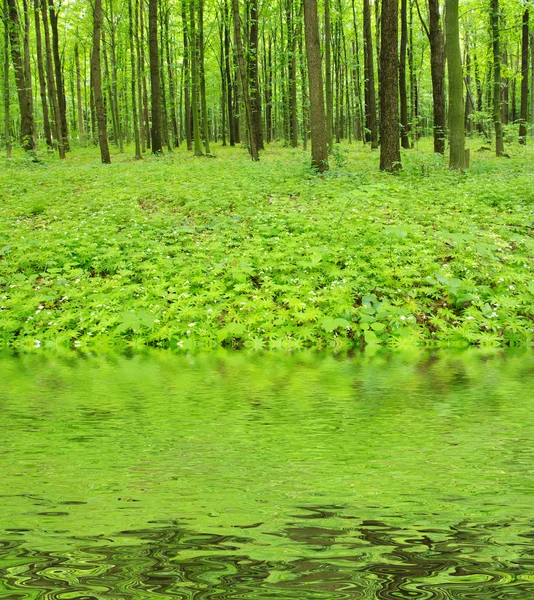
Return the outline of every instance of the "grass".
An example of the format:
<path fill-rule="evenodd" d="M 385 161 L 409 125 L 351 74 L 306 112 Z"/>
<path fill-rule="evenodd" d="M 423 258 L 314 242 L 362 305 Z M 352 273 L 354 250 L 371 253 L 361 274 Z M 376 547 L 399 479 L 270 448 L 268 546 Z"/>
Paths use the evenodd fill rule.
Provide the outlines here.
<path fill-rule="evenodd" d="M 45 155 L 38 164 L 19 156 L 4 163 L 0 175 L 0 337 L 4 345 L 25 348 L 52 346 L 147 345 L 183 348 L 224 346 L 262 348 L 339 347 L 384 344 L 392 346 L 531 345 L 534 339 L 534 148 L 509 147 L 510 158 L 497 159 L 472 140 L 472 168 L 464 174 L 449 171 L 445 159 L 433 155 L 427 142 L 403 155 L 404 169 L 398 176 L 378 173 L 378 154 L 360 146 L 339 146 L 332 157 L 332 170 L 321 178 L 310 171 L 308 153 L 274 146 L 263 154 L 260 163 L 252 163 L 243 149 L 215 147 L 215 158 L 193 158 L 181 149 L 171 155 L 134 162 L 129 154 L 115 155 L 112 166 L 100 165 L 96 149 L 76 149 L 65 162 Z"/>

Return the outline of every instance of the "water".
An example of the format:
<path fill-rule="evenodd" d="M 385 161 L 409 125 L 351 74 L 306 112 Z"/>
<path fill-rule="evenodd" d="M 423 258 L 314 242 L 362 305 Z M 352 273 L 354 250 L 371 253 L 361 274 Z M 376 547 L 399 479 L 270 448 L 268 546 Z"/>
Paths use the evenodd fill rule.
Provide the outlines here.
<path fill-rule="evenodd" d="M 471 352 L 441 354 L 380 354 L 341 358 L 311 354 L 253 356 L 242 353 L 188 357 L 156 352 L 130 358 L 35 355 L 0 359 L 0 599 L 300 599 L 526 599 L 534 597 L 534 357 L 531 353 Z"/>

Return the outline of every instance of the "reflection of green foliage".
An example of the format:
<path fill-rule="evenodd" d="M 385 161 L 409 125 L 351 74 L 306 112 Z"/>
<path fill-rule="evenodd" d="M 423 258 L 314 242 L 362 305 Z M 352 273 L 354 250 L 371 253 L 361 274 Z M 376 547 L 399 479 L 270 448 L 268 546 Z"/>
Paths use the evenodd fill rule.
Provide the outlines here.
<path fill-rule="evenodd" d="M 464 352 L 391 352 L 379 349 L 373 354 L 337 357 L 312 353 L 215 353 L 188 355 L 152 350 L 125 358 L 114 354 L 81 357 L 48 353 L 0 357 L 0 406 L 2 420 L 2 491 L 0 499 L 0 594 L 16 595 L 20 589 L 36 600 L 45 587 L 66 598 L 73 594 L 106 598 L 106 594 L 145 600 L 148 577 L 179 595 L 185 590 L 222 590 L 237 597 L 325 598 L 318 586 L 340 579 L 370 594 L 395 579 L 388 574 L 402 572 L 405 584 L 410 586 L 481 598 L 529 597 L 533 447 L 534 430 L 532 353 L 473 348 Z M 503 580 L 497 572 L 514 574 Z"/>
<path fill-rule="evenodd" d="M 157 160 L 114 162 L 110 169 L 102 169 L 91 150 L 77 150 L 67 164 L 46 156 L 37 165 L 28 161 L 9 163 L 0 175 L 4 201 L 0 206 L 0 343 L 23 348 L 58 346 L 156 345 L 188 349 L 224 346 L 256 348 L 349 347 L 364 344 L 403 347 L 422 345 L 527 345 L 533 341 L 532 212 L 534 193 L 533 149 L 511 149 L 512 158 L 503 162 L 475 152 L 471 169 L 463 175 L 449 172 L 445 161 L 425 150 L 406 154 L 403 172 L 394 178 L 376 172 L 376 156 L 368 149 L 342 146 L 346 165 L 319 178 L 312 176 L 301 153 L 276 147 L 268 148 L 259 164 L 250 164 L 244 151 L 219 147 L 212 162 L 192 160 L 181 150 Z M 422 178 L 422 166 L 432 166 Z"/>

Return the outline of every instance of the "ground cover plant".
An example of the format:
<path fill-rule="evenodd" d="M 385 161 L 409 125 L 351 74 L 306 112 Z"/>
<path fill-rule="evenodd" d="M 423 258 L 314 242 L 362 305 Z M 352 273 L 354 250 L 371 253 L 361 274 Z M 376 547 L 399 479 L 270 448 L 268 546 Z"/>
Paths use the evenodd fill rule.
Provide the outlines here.
<path fill-rule="evenodd" d="M 0 175 L 0 335 L 3 345 L 24 348 L 59 346 L 150 345 L 185 349 L 222 346 L 255 348 L 347 347 L 382 344 L 397 347 L 420 345 L 530 345 L 534 339 L 534 149 L 512 144 L 509 158 L 495 158 L 472 139 L 472 167 L 464 173 L 449 170 L 446 158 L 432 153 L 426 142 L 402 155 L 404 169 L 396 175 L 377 172 L 378 153 L 355 145 L 339 145 L 331 159 L 331 171 L 320 176 L 309 168 L 309 155 L 299 150 L 272 146 L 263 153 L 261 163 L 251 163 L 245 150 L 214 146 L 215 158 L 194 158 L 181 151 L 137 161 L 117 152 L 111 165 L 103 167 L 93 150 L 76 149 L 67 163 L 48 155 L 35 163 L 21 154 L 4 163 Z"/>

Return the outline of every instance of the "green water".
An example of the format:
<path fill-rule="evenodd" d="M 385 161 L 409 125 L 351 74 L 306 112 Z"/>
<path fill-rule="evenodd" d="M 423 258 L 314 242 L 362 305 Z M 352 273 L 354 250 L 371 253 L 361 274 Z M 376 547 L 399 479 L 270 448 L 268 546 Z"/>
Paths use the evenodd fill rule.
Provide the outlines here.
<path fill-rule="evenodd" d="M 440 354 L 381 354 L 341 358 L 308 354 L 294 356 L 231 354 L 188 357 L 156 352 L 132 357 L 0 356 L 0 599 L 342 599 L 534 599 L 534 356 L 530 353 L 472 352 Z"/>

